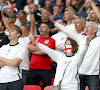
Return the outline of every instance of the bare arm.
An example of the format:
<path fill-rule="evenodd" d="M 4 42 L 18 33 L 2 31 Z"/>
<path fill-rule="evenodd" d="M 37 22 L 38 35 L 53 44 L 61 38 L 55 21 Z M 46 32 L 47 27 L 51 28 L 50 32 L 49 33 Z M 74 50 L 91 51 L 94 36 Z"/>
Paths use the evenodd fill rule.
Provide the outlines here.
<path fill-rule="evenodd" d="M 30 12 L 29 14 L 30 14 L 30 19 L 31 23 L 30 30 L 30 34 L 34 36 L 35 32 L 34 27 L 35 29 L 35 19 L 34 14 L 31 14 L 34 10 L 29 8 L 28 8 Z"/>
<path fill-rule="evenodd" d="M 66 0 L 66 2 L 67 8 L 70 13 L 70 14 L 73 18 L 74 19 L 75 19 L 79 16 L 76 16 L 72 9 L 70 5 L 71 0 Z"/>
<path fill-rule="evenodd" d="M 3 21 L 5 25 L 9 32 L 10 27 L 8 26 L 10 26 L 4 14 L 5 12 L 5 10 L 3 8 L 1 11 L 1 16 L 2 14 Z"/>
<path fill-rule="evenodd" d="M 100 10 L 99 9 L 94 2 L 94 0 L 89 0 L 91 1 L 91 5 L 98 19 L 100 20 Z"/>
<path fill-rule="evenodd" d="M 6 66 L 5 65 L 1 60 L 0 62 L 0 67 Z"/>
<path fill-rule="evenodd" d="M 20 63 L 22 60 L 21 59 L 17 57 L 11 60 L 3 57 L 0 57 L 0 60 L 5 64 L 10 66 L 17 67 Z"/>

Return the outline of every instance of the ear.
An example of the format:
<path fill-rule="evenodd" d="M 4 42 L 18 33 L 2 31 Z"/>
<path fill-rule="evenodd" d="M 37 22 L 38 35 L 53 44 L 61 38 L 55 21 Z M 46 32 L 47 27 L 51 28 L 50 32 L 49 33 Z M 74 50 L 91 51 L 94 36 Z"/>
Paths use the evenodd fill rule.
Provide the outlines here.
<path fill-rule="evenodd" d="M 98 29 L 94 29 L 94 33 L 97 33 Z"/>
<path fill-rule="evenodd" d="M 20 37 L 20 33 L 17 33 L 17 36 Z"/>

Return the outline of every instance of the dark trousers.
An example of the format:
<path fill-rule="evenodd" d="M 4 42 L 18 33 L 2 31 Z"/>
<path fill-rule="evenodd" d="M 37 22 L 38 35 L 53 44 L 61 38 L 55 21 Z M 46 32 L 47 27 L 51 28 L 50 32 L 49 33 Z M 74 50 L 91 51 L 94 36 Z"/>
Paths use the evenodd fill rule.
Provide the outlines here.
<path fill-rule="evenodd" d="M 27 83 L 27 78 L 28 70 L 22 70 L 22 82 L 25 86 Z"/>
<path fill-rule="evenodd" d="M 88 86 L 89 90 L 99 90 L 99 75 L 80 75 L 82 74 L 79 75 L 80 81 L 80 90 L 85 90 L 85 87 Z"/>
<path fill-rule="evenodd" d="M 52 71 L 48 70 L 34 69 L 30 69 L 27 76 L 27 85 L 39 85 L 40 83 L 40 79 L 42 81 L 43 87 L 43 88 L 47 86 L 51 85 L 51 72 Z"/>
<path fill-rule="evenodd" d="M 23 85 L 21 80 L 16 81 L 7 83 L 0 83 L 0 90 L 23 90 Z"/>

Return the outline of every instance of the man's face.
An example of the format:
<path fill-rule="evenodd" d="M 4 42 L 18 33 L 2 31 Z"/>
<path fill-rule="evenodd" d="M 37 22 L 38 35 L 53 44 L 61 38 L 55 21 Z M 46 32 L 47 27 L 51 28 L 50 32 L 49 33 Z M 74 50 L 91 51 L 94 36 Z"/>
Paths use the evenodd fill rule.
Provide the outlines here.
<path fill-rule="evenodd" d="M 86 29 L 86 34 L 92 36 L 90 35 L 94 35 L 96 33 L 92 22 L 89 22 L 86 26 L 85 31 Z"/>
<path fill-rule="evenodd" d="M 73 18 L 71 16 L 69 12 L 70 11 L 65 11 L 64 14 L 64 20 L 66 20 L 66 21 Z"/>
<path fill-rule="evenodd" d="M 42 21 L 44 19 L 49 20 L 49 13 L 45 8 L 43 11 L 42 9 L 41 16 Z"/>
<path fill-rule="evenodd" d="M 26 20 L 27 20 L 25 15 L 21 14 L 17 16 L 19 17 L 18 18 L 19 20 L 22 24 L 26 22 Z"/>
<path fill-rule="evenodd" d="M 7 19 L 8 19 L 9 24 L 13 23 L 14 24 L 16 20 L 17 19 L 13 18 L 8 17 Z"/>
<path fill-rule="evenodd" d="M 22 32 L 22 36 L 27 36 L 29 33 L 29 31 L 27 27 L 25 26 L 21 26 Z"/>
<path fill-rule="evenodd" d="M 19 37 L 20 35 L 16 30 L 12 29 L 10 29 L 8 38 L 10 39 L 8 40 L 13 40 Z"/>
<path fill-rule="evenodd" d="M 77 18 L 75 21 L 75 25 L 76 31 L 79 31 L 84 29 L 85 25 L 86 24 L 81 22 L 81 18 Z"/>
<path fill-rule="evenodd" d="M 47 0 L 45 3 L 45 5 L 47 8 L 51 8 L 52 6 L 52 2 Z"/>
<path fill-rule="evenodd" d="M 89 20 L 94 21 L 96 20 L 96 15 L 94 11 L 92 9 L 89 13 Z"/>
<path fill-rule="evenodd" d="M 39 29 L 40 35 L 47 35 L 49 32 L 49 27 L 45 24 L 43 24 L 45 23 L 41 24 Z"/>
<path fill-rule="evenodd" d="M 87 9 L 91 6 L 91 2 L 88 0 L 86 0 L 85 3 L 85 8 Z"/>

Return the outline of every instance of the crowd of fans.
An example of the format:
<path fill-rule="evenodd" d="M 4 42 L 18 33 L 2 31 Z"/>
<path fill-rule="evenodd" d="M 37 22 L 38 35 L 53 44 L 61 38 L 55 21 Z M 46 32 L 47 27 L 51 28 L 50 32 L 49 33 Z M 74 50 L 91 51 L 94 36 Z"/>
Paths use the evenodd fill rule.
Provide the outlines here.
<path fill-rule="evenodd" d="M 100 59 L 99 61 L 100 55 L 100 4 L 100 0 L 0 0 L 0 90 L 23 90 L 23 86 L 26 85 L 40 85 L 40 80 L 42 83 L 42 88 L 46 88 L 44 87 L 51 85 L 51 79 L 54 78 L 54 82 L 53 86 L 57 86 L 60 82 L 61 84 L 61 90 L 85 90 L 85 87 L 88 86 L 89 90 L 99 90 L 100 82 Z"/>

